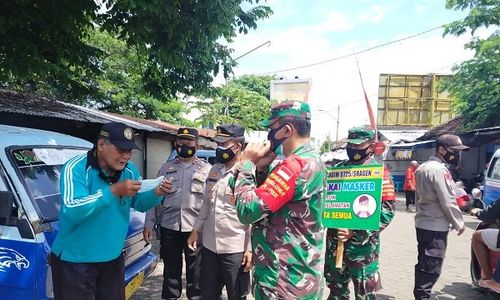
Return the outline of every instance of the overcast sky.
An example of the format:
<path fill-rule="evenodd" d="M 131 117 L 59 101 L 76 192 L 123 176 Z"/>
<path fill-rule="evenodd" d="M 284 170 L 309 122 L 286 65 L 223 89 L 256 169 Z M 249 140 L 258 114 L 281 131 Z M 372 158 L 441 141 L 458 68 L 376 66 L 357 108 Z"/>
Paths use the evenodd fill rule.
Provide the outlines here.
<path fill-rule="evenodd" d="M 271 0 L 263 3 L 272 7 L 274 13 L 269 19 L 258 21 L 258 29 L 236 38 L 232 46 L 235 50 L 234 58 L 269 40 L 272 45 L 263 47 L 240 59 L 234 75 L 259 74 L 313 63 L 353 52 L 422 32 L 440 25 L 465 17 L 466 12 L 445 10 L 445 0 L 405 0 L 401 1 L 385 0 L 317 0 L 313 1 L 295 0 Z M 459 37 L 443 37 L 441 28 L 426 34 L 365 53 L 357 56 L 363 76 L 367 93 L 376 112 L 379 73 L 423 74 L 432 73 L 450 73 L 453 64 L 471 58 L 473 53 L 464 50 L 463 45 L 471 39 L 469 34 Z M 312 136 L 323 140 L 329 133 L 335 139 L 336 123 L 331 116 L 318 110 L 326 110 L 335 117 L 337 113 L 337 105 L 341 104 L 339 137 L 346 137 L 348 128 L 369 123 L 367 114 L 354 57 L 303 69 L 276 73 L 287 78 L 312 78 L 312 86 L 309 100 L 313 111 Z M 215 86 L 224 82 L 219 76 L 214 82 Z"/>

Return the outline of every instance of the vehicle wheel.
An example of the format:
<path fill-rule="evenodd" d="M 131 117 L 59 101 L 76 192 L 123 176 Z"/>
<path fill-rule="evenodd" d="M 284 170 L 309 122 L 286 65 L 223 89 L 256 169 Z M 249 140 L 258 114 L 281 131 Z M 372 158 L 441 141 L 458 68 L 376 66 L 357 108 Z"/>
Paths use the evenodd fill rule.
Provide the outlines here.
<path fill-rule="evenodd" d="M 477 286 L 478 286 L 478 282 L 481 278 L 481 270 L 479 264 L 479 263 L 471 246 L 471 254 L 470 271 L 472 283 Z"/>

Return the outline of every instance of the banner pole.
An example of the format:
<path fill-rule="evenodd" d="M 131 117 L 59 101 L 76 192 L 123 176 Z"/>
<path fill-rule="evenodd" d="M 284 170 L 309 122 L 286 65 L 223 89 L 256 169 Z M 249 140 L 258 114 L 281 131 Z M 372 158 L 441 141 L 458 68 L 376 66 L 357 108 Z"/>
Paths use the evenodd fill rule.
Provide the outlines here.
<path fill-rule="evenodd" d="M 366 92 L 361 72 L 358 60 L 356 59 L 356 63 L 364 96 L 368 112 L 368 117 L 369 115 L 371 129 L 375 130 L 374 131 L 374 140 L 372 146 L 373 151 L 375 155 L 376 160 L 381 163 L 382 163 L 382 155 L 384 152 L 386 147 L 384 143 L 383 142 L 379 142 L 378 137 L 378 130 L 377 125 L 375 121 L 375 117 L 370 103 Z"/>
<path fill-rule="evenodd" d="M 338 269 L 342 269 L 343 260 L 344 248 L 344 242 L 340 240 L 338 240 L 336 254 L 336 268 Z"/>

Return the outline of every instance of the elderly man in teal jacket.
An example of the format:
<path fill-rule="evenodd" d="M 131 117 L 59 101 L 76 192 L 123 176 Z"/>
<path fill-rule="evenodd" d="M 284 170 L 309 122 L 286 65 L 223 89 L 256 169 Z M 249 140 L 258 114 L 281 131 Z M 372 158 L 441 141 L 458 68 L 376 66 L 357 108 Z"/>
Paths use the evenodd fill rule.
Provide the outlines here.
<path fill-rule="evenodd" d="M 53 275 L 54 295 L 56 300 L 63 299 L 77 300 L 82 299 L 125 299 L 124 274 L 124 260 L 122 252 L 128 229 L 131 208 L 143 212 L 160 203 L 164 195 L 171 191 L 171 183 L 164 181 L 157 187 L 143 192 L 139 191 L 141 187 L 140 176 L 135 166 L 129 161 L 132 151 L 136 146 L 132 129 L 124 124 L 114 122 L 103 125 L 96 144 L 88 153 L 70 159 L 61 169 L 60 186 L 62 199 L 60 213 L 60 230 L 52 246 L 51 261 Z"/>

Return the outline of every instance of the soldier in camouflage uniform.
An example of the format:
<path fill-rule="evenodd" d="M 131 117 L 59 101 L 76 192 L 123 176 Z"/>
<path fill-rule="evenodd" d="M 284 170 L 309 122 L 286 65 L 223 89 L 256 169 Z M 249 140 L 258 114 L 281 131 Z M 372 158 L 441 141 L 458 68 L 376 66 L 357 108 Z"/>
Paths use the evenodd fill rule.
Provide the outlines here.
<path fill-rule="evenodd" d="M 324 230 L 321 223 L 321 203 L 325 195 L 326 181 L 325 166 L 310 145 L 310 109 L 308 104 L 295 101 L 286 101 L 273 107 L 270 119 L 263 121 L 263 125 L 270 129 L 267 142 L 261 143 L 250 143 L 243 153 L 238 168 L 235 191 L 237 212 L 241 223 L 252 224 L 252 247 L 254 255 L 253 293 L 256 300 L 263 299 L 321 299 L 323 293 L 322 258 Z M 275 157 L 274 153 L 282 151 L 286 158 L 273 168 L 268 166 Z M 256 179 L 260 173 L 264 173 L 262 185 Z"/>
<path fill-rule="evenodd" d="M 395 214 L 395 196 L 394 187 L 388 171 L 385 167 L 382 188 L 382 204 L 380 220 L 380 230 L 376 231 L 363 230 L 327 229 L 327 247 L 325 261 L 325 276 L 330 292 L 328 299 L 334 300 L 349 299 L 350 292 L 348 287 L 349 281 L 353 281 L 356 299 L 376 299 L 376 292 L 382 288 L 379 270 L 379 263 L 380 241 L 379 233 L 388 226 Z M 367 130 L 360 128 L 354 128 L 349 131 L 347 143 L 347 152 L 349 160 L 338 164 L 337 166 L 362 165 L 376 164 L 371 148 L 375 132 L 371 130 Z M 344 241 L 344 251 L 342 268 L 338 270 L 335 266 L 338 240 Z"/>

